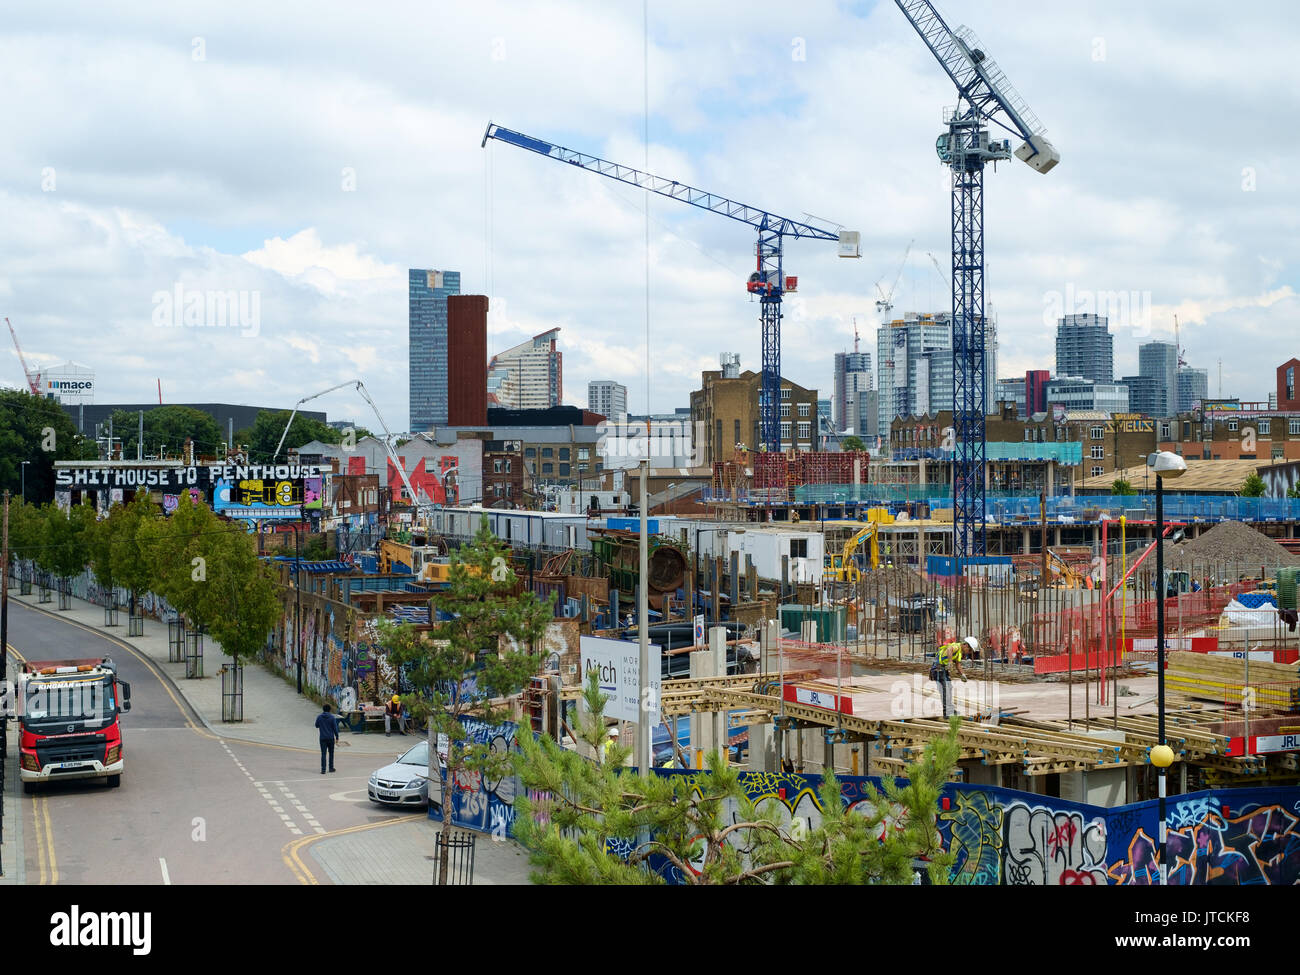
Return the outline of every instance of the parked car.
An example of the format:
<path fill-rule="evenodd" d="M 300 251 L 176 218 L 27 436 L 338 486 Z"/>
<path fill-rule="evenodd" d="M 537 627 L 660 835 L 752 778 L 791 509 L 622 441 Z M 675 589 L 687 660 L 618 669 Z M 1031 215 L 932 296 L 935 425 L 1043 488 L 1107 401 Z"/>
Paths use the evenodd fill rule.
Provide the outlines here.
<path fill-rule="evenodd" d="M 368 795 L 371 800 L 379 804 L 404 806 L 422 806 L 428 803 L 428 782 L 429 746 L 427 741 L 421 741 L 396 758 L 394 762 L 373 772 L 368 780 Z M 440 763 L 445 769 L 445 761 L 440 756 Z"/>

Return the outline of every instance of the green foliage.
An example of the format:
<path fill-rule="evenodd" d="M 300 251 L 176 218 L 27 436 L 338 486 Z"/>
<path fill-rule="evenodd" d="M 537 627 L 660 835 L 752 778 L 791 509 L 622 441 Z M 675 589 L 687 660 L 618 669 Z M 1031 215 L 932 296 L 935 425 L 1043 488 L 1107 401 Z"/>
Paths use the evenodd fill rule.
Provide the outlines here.
<path fill-rule="evenodd" d="M 210 413 L 190 407 L 178 405 L 167 405 L 144 411 L 144 456 L 157 456 L 165 445 L 169 455 L 179 456 L 187 439 L 193 440 L 195 456 L 216 456 L 226 436 Z M 132 458 L 136 457 L 139 438 L 139 412 L 117 410 L 112 415 L 115 440 L 120 438 L 123 457 Z"/>
<path fill-rule="evenodd" d="M 43 547 L 36 561 L 41 568 L 61 578 L 66 578 L 79 574 L 88 564 L 88 543 L 95 529 L 95 510 L 88 504 L 75 505 L 67 513 L 52 502 L 43 509 L 44 516 Z"/>
<path fill-rule="evenodd" d="M 151 565 L 143 546 L 147 531 L 144 526 L 148 524 L 161 523 L 162 516 L 158 507 L 150 501 L 147 492 L 140 491 L 130 503 L 123 508 L 114 507 L 113 511 L 117 516 L 114 528 L 110 553 L 111 573 L 114 583 L 131 593 L 133 599 L 151 588 L 154 582 Z"/>
<path fill-rule="evenodd" d="M 270 567 L 257 558 L 254 538 L 235 525 L 226 525 L 224 531 L 217 531 L 201 537 L 200 551 L 206 562 L 206 582 L 198 583 L 199 603 L 198 618 L 206 622 L 210 633 L 228 655 L 237 659 L 251 658 L 263 648 L 280 611 Z"/>
<path fill-rule="evenodd" d="M 1121 496 L 1127 496 L 1136 495 L 1137 491 L 1133 487 L 1129 481 L 1123 478 L 1118 478 L 1113 481 L 1111 488 L 1112 495 Z"/>
<path fill-rule="evenodd" d="M 1287 498 L 1294 499 L 1300 498 L 1300 483 L 1287 490 Z"/>
<path fill-rule="evenodd" d="M 16 560 L 35 560 L 44 543 L 44 528 L 45 518 L 43 510 L 30 503 L 24 503 L 21 498 L 10 498 L 9 526 L 11 557 Z"/>
<path fill-rule="evenodd" d="M 205 504 L 193 502 L 186 491 L 179 495 L 178 507 L 168 518 L 143 521 L 136 535 L 145 554 L 153 589 L 192 623 L 203 624 L 212 622 L 203 614 L 206 581 L 213 568 L 208 562 L 208 538 L 224 529 L 223 524 Z"/>
<path fill-rule="evenodd" d="M 544 655 L 536 648 L 552 616 L 551 606 L 530 593 L 515 594 L 516 578 L 508 563 L 508 549 L 491 534 L 485 516 L 473 541 L 453 554 L 448 588 L 432 597 L 433 608 L 451 614 L 451 619 L 435 623 L 431 631 L 420 634 L 414 626 L 380 622 L 378 641 L 395 667 L 405 666 L 415 690 L 402 699 L 418 722 L 427 722 L 434 741 L 447 740 L 447 774 L 449 779 L 471 771 L 497 778 L 509 772 L 510 758 L 468 741 L 461 719 L 471 715 L 493 725 L 506 717 L 500 701 L 518 693 L 539 670 Z M 474 693 L 467 693 L 466 680 L 473 678 Z"/>
<path fill-rule="evenodd" d="M 907 783 L 883 779 L 884 792 L 869 789 L 868 800 L 850 813 L 843 807 L 839 782 L 828 772 L 820 787 L 822 822 L 808 829 L 802 820 L 790 821 L 782 805 L 773 799 L 755 805 L 745 794 L 738 775 L 716 752 L 706 759 L 711 774 L 639 777 L 621 768 L 628 750 L 615 745 L 600 756 L 605 730 L 603 711 L 606 700 L 593 673 L 584 689 L 586 715 L 576 736 L 589 759 L 548 739 L 521 735 L 514 768 L 528 791 L 546 798 L 518 797 L 515 835 L 530 851 L 534 882 L 560 884 L 641 884 L 662 882 L 646 866 L 651 856 L 660 856 L 676 866 L 680 876 L 693 884 L 910 884 L 914 858 L 927 857 L 932 883 L 946 883 L 953 857 L 942 851 L 936 816 L 940 793 L 960 752 L 955 739 L 960 719 L 954 717 L 947 736 L 928 745 L 921 760 L 909 768 Z M 633 850 L 625 860 L 609 851 L 611 843 Z"/>
<path fill-rule="evenodd" d="M 851 435 L 841 439 L 841 449 L 847 452 L 858 451 L 864 451 L 867 449 L 863 440 L 858 435 Z"/>
<path fill-rule="evenodd" d="M 1254 498 L 1262 497 L 1265 493 L 1266 489 L 1266 484 L 1262 478 L 1258 473 L 1252 472 L 1244 481 L 1241 488 L 1240 493 L 1243 497 Z"/>
<path fill-rule="evenodd" d="M 0 490 L 9 490 L 13 496 L 21 498 L 25 480 L 26 497 L 29 502 L 42 503 L 53 499 L 54 491 L 53 461 L 96 458 L 95 445 L 78 434 L 71 418 L 55 401 L 34 396 L 24 391 L 0 390 Z M 24 476 L 22 461 L 28 461 Z"/>

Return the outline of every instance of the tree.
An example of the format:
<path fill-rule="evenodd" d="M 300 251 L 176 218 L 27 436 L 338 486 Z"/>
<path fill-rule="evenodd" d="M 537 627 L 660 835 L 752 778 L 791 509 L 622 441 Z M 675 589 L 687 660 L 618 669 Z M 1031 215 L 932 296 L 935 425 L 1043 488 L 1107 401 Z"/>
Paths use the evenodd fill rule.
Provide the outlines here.
<path fill-rule="evenodd" d="M 927 857 L 932 882 L 945 884 L 953 858 L 943 851 L 935 820 L 939 796 L 959 753 L 955 735 L 961 719 L 953 719 L 947 736 L 928 745 L 923 758 L 910 768 L 906 785 L 885 778 L 883 793 L 869 788 L 865 813 L 843 809 L 839 782 L 828 772 L 820 787 L 822 822 L 808 829 L 787 822 L 775 800 L 756 805 L 745 793 L 737 773 L 715 753 L 707 758 L 708 775 L 638 776 L 621 768 L 628 749 L 614 745 L 594 762 L 547 739 L 521 735 L 514 767 L 528 793 L 548 796 L 544 800 L 518 799 L 514 834 L 529 849 L 536 882 L 572 884 L 659 883 L 662 878 L 650 868 L 656 861 L 670 863 L 678 876 L 690 884 L 850 884 L 911 883 L 915 858 Z M 593 673 L 583 693 L 587 714 L 578 732 L 579 740 L 599 756 L 606 733 L 602 711 L 606 700 Z"/>
<path fill-rule="evenodd" d="M 1300 484 L 1298 484 L 1288 489 L 1286 497 L 1292 499 L 1300 498 Z"/>
<path fill-rule="evenodd" d="M 205 545 L 209 536 L 222 530 L 222 523 L 205 504 L 191 500 L 188 492 L 181 492 L 176 510 L 168 518 L 143 521 L 137 534 L 149 565 L 153 589 L 194 625 L 201 625 L 211 621 L 204 615 L 204 590 L 208 569 Z"/>
<path fill-rule="evenodd" d="M 448 587 L 431 599 L 433 608 L 450 617 L 436 622 L 426 634 L 412 626 L 380 622 L 378 642 L 387 652 L 391 663 L 406 673 L 414 689 L 401 698 L 418 722 L 428 721 L 431 793 L 441 741 L 447 742 L 443 795 L 472 774 L 498 779 L 510 771 L 510 757 L 470 741 L 463 722 L 471 717 L 492 726 L 505 718 L 504 700 L 518 693 L 539 670 L 544 657 L 536 648 L 552 616 L 552 608 L 530 592 L 515 594 L 516 578 L 507 558 L 508 549 L 492 535 L 485 516 L 473 541 L 452 555 Z M 444 802 L 439 878 L 446 878 L 446 860 L 451 827 L 451 804 Z"/>
<path fill-rule="evenodd" d="M 42 567 L 61 579 L 66 580 L 84 570 L 88 563 L 88 541 L 94 529 L 96 517 L 94 508 L 88 504 L 74 505 L 66 512 L 56 504 L 45 506 L 45 529 L 44 533 L 45 557 Z"/>
<path fill-rule="evenodd" d="M 21 498 L 12 498 L 10 505 L 10 542 L 11 558 L 16 561 L 35 561 L 43 545 L 44 517 L 42 510 L 33 504 L 23 502 Z"/>
<path fill-rule="evenodd" d="M 1240 493 L 1243 497 L 1252 498 L 1258 498 L 1264 496 L 1266 489 L 1266 484 L 1262 478 L 1258 473 L 1252 472 L 1243 482 Z"/>
<path fill-rule="evenodd" d="M 843 451 L 850 452 L 859 452 L 867 449 L 863 440 L 858 435 L 850 435 L 841 439 L 841 446 Z"/>
<path fill-rule="evenodd" d="M 216 456 L 225 437 L 212 414 L 188 406 L 168 405 L 144 411 L 144 452 L 146 456 L 159 455 L 165 446 L 171 454 L 179 454 L 187 440 L 192 440 L 195 458 L 201 455 Z M 122 457 L 136 457 L 139 438 L 139 413 L 130 411 L 113 411 L 114 440 L 121 439 Z"/>
<path fill-rule="evenodd" d="M 251 658 L 263 648 L 281 610 L 269 567 L 257 557 L 253 537 L 235 525 L 227 525 L 225 531 L 215 531 L 202 537 L 201 550 L 206 561 L 206 581 L 199 585 L 199 616 L 207 621 L 210 634 L 239 667 L 242 659 Z"/>
<path fill-rule="evenodd" d="M 149 590 L 154 583 L 152 567 L 144 546 L 147 535 L 146 524 L 161 523 L 161 511 L 150 501 L 147 491 L 140 491 L 120 513 L 111 554 L 111 573 L 115 583 L 130 593 L 130 615 L 137 615 L 136 604 L 140 595 Z"/>
<path fill-rule="evenodd" d="M 70 417 L 56 402 L 20 391 L 0 390 L 0 490 L 9 490 L 13 496 L 22 498 L 24 483 L 28 502 L 42 503 L 53 499 L 55 482 L 53 464 L 55 460 L 92 459 L 97 456 L 94 444 L 79 435 Z M 28 461 L 24 474 L 23 461 Z"/>
<path fill-rule="evenodd" d="M 1111 485 L 1112 495 L 1121 496 L 1127 496 L 1136 495 L 1136 491 L 1128 480 L 1121 478 L 1116 478 Z"/>

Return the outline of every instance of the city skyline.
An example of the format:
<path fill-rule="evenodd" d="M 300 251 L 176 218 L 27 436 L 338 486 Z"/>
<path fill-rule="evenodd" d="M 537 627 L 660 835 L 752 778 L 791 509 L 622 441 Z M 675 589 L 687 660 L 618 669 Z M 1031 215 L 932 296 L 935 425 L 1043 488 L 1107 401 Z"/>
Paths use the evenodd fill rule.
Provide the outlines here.
<path fill-rule="evenodd" d="M 74 358 L 97 371 L 101 402 L 150 400 L 161 378 L 164 402 L 295 400 L 349 378 L 364 379 L 393 423 L 409 415 L 404 282 L 409 267 L 459 267 L 463 292 L 489 295 L 489 349 L 503 349 L 557 325 L 570 383 L 565 402 L 581 405 L 587 380 L 605 377 L 628 386 L 629 411 L 666 412 L 686 404 L 695 378 L 723 352 L 740 352 L 743 369 L 761 364 L 757 308 L 743 293 L 754 243 L 744 227 L 666 200 L 651 201 L 648 262 L 641 193 L 501 145 L 478 146 L 488 119 L 801 219 L 809 213 L 863 232 L 861 261 L 841 261 L 815 241 L 791 243 L 784 262 L 801 286 L 785 303 L 782 374 L 810 388 L 832 389 L 832 353 L 852 350 L 853 318 L 870 334 L 877 281 L 892 278 L 907 240 L 917 238 L 893 296 L 895 313 L 948 311 L 948 179 L 932 153 L 949 84 L 893 4 L 845 8 L 692 8 L 652 4 L 644 38 L 640 12 L 562 4 L 544 21 L 521 19 L 512 7 L 448 12 L 434 23 L 413 6 L 408 31 L 379 34 L 342 75 L 334 67 L 356 33 L 345 17 L 318 16 L 310 25 L 261 7 L 233 7 L 197 23 L 169 8 L 117 16 L 91 4 L 72 5 L 77 34 L 40 7 L 12 12 L 0 41 L 9 90 L 25 92 L 12 116 L 0 187 L 11 214 L 0 297 L 36 370 Z M 1177 313 L 1187 362 L 1208 369 L 1214 394 L 1222 358 L 1224 395 L 1266 399 L 1274 333 L 1285 335 L 1300 311 L 1292 229 L 1300 222 L 1300 196 L 1282 144 L 1258 139 L 1266 118 L 1286 117 L 1294 99 L 1283 66 L 1300 33 L 1281 5 L 1240 13 L 1164 3 L 1129 11 L 1094 3 L 1064 11 L 945 2 L 946 17 L 973 26 L 1046 125 L 1063 163 L 1045 177 L 1013 162 L 987 179 L 987 311 L 998 320 L 1003 376 L 1051 364 L 1050 319 L 1091 311 L 1111 318 L 1117 376 L 1137 374 L 1139 345 L 1171 339 Z M 158 327 L 154 297 L 181 287 L 187 295 L 257 294 L 260 322 L 237 330 L 201 317 L 195 327 Z M 345 391 L 321 402 L 331 416 L 367 416 L 365 402 Z M 646 280 L 650 284 L 651 399 L 646 403 Z M 1194 134 L 1207 111 L 1218 121 L 1212 146 Z M 2 380 L 19 387 L 23 374 L 11 347 Z M 1212 84 L 1206 84 L 1199 49 L 1214 50 Z M 642 45 L 649 46 L 649 92 L 642 83 Z M 1150 139 L 1149 118 L 1166 119 L 1160 140 Z M 40 92 L 21 83 L 30 74 L 50 79 Z M 890 85 L 855 84 L 865 71 Z M 234 136 L 256 151 L 231 154 Z M 882 131 L 892 151 L 875 152 Z"/>

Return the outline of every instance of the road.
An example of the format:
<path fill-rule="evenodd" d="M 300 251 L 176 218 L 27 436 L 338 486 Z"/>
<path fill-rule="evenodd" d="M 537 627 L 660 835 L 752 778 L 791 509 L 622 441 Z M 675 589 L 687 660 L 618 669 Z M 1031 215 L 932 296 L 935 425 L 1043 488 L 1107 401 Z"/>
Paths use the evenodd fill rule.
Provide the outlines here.
<path fill-rule="evenodd" d="M 319 751 L 222 739 L 208 731 L 150 661 L 126 644 L 11 600 L 9 622 L 9 645 L 25 659 L 110 656 L 117 662 L 119 677 L 132 685 L 132 710 L 122 717 L 125 767 L 120 788 L 110 790 L 103 780 L 71 780 L 44 786 L 35 795 L 22 795 L 28 884 L 294 884 L 313 878 L 328 882 L 300 850 L 316 836 L 389 820 L 402 814 L 378 808 L 364 798 L 366 778 L 377 762 L 358 756 L 360 767 L 349 768 L 347 749 L 339 749 L 339 773 L 319 775 Z"/>

